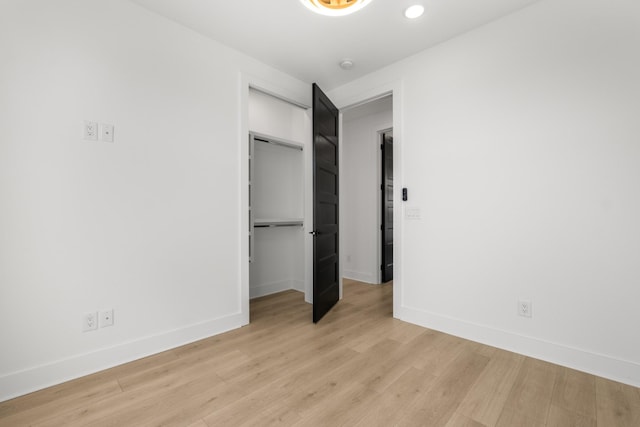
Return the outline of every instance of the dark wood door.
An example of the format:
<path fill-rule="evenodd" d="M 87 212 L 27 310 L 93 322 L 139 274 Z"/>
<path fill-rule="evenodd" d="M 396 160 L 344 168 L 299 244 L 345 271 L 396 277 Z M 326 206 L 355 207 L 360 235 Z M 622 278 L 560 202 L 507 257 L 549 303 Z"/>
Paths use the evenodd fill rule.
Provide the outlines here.
<path fill-rule="evenodd" d="M 317 323 L 339 300 L 339 212 L 338 195 L 339 182 L 338 169 L 339 163 L 338 152 L 338 110 L 315 83 L 313 89 L 313 203 L 314 232 L 313 255 L 314 259 L 313 272 L 313 322 Z"/>
<path fill-rule="evenodd" d="M 393 137 L 391 132 L 383 134 L 382 151 L 382 183 L 381 188 L 382 192 L 381 196 L 382 204 L 382 238 L 381 257 L 382 263 L 381 267 L 382 271 L 382 282 L 384 283 L 393 280 Z"/>

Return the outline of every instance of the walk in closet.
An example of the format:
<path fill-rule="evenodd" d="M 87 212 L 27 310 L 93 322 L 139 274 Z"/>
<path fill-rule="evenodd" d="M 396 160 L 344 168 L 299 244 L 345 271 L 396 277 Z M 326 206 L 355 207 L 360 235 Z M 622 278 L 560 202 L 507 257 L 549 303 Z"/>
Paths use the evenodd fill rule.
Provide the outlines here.
<path fill-rule="evenodd" d="M 261 92 L 251 89 L 249 99 L 249 197 L 249 289 L 251 298 L 291 289 L 306 292 L 308 279 L 308 255 L 306 226 L 308 221 L 306 198 L 308 181 L 305 168 L 308 152 L 308 118 L 306 110 Z"/>

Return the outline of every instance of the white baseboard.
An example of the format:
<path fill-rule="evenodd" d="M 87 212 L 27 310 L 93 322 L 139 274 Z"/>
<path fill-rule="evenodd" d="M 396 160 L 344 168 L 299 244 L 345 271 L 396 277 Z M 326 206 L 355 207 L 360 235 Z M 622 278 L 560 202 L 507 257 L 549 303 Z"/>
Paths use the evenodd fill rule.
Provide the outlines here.
<path fill-rule="evenodd" d="M 520 354 L 602 377 L 640 388 L 640 364 L 606 355 L 595 353 L 572 347 L 482 325 L 476 324 L 430 312 L 403 306 L 399 313 L 394 313 L 397 318 L 404 321 L 466 339 Z"/>
<path fill-rule="evenodd" d="M 374 274 L 373 276 L 372 274 L 353 271 L 347 270 L 343 270 L 343 277 L 349 279 L 358 281 L 371 284 L 378 284 L 378 277 Z"/>
<path fill-rule="evenodd" d="M 296 281 L 290 280 L 276 282 L 256 285 L 250 285 L 250 298 L 252 299 L 288 290 L 296 289 Z"/>
<path fill-rule="evenodd" d="M 292 283 L 292 289 L 305 293 L 305 282 L 303 281 L 297 280 L 293 280 Z"/>
<path fill-rule="evenodd" d="M 35 391 L 155 354 L 234 329 L 243 326 L 242 314 L 236 314 L 125 343 L 17 372 L 0 377 L 0 402 Z M 396 317 L 404 321 L 488 345 L 550 362 L 634 386 L 640 388 L 640 364 L 567 346 L 459 320 L 437 314 L 403 306 Z M 289 281 L 287 289 L 293 289 Z"/>
<path fill-rule="evenodd" d="M 0 402 L 113 367 L 206 338 L 243 326 L 242 314 L 235 314 L 205 322 L 124 343 L 118 345 L 27 369 L 0 377 Z"/>

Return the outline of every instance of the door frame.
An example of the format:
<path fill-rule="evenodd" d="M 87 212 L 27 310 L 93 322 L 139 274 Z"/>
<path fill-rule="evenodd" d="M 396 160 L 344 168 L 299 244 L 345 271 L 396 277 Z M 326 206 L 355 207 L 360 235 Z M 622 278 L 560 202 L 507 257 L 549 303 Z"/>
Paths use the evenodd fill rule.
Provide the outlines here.
<path fill-rule="evenodd" d="M 340 88 L 326 92 L 340 111 L 358 106 L 388 95 L 393 95 L 393 115 L 392 124 L 394 135 L 394 200 L 399 201 L 394 206 L 394 253 L 393 316 L 401 320 L 404 316 L 402 311 L 404 288 L 403 279 L 404 273 L 402 260 L 404 253 L 403 243 L 404 239 L 403 225 L 404 211 L 404 202 L 402 202 L 402 188 L 407 186 L 404 175 L 403 164 L 403 144 L 404 138 L 403 119 L 404 115 L 402 107 L 404 103 L 403 85 L 401 79 L 379 86 L 364 89 L 360 86 L 356 91 L 347 92 Z M 343 123 L 343 114 L 340 112 L 340 139 L 344 141 L 342 133 L 344 128 Z M 341 257 L 345 255 L 344 246 L 344 232 L 340 240 L 340 249 Z M 343 183 L 341 180 L 340 187 L 341 196 L 340 203 L 345 206 L 343 198 L 345 193 L 342 187 Z M 340 214 L 340 222 L 344 224 L 345 219 L 343 209 Z M 344 260 L 340 259 L 340 277 L 342 277 L 342 268 Z M 342 282 L 340 282 L 340 296 L 342 299 Z M 342 157 L 342 145 L 340 145 L 340 156 Z M 339 174 L 343 174 L 342 168 Z M 344 167 L 342 162 L 340 168 Z"/>
<path fill-rule="evenodd" d="M 384 220 L 381 207 L 382 205 L 382 193 L 380 189 L 383 184 L 383 175 L 381 169 L 383 160 L 382 155 L 382 150 L 377 150 L 378 180 L 376 187 L 377 191 L 377 204 L 378 208 L 377 221 L 377 240 L 378 244 L 377 265 L 382 266 L 383 257 L 382 253 L 383 249 L 381 244 L 384 232 L 379 226 L 384 224 Z M 378 146 L 382 145 L 384 141 L 383 140 L 384 134 L 394 131 L 392 126 L 388 128 L 377 131 L 377 140 Z M 377 283 L 382 284 L 383 274 L 382 270 L 378 268 L 377 279 Z"/>

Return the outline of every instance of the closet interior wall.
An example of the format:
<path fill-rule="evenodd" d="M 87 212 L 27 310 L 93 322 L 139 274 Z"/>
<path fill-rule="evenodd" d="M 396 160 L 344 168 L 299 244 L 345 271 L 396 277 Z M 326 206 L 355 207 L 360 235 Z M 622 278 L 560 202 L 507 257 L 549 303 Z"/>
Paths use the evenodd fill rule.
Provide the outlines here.
<path fill-rule="evenodd" d="M 305 201 L 307 196 L 305 166 L 310 143 L 308 114 L 306 110 L 261 92 L 251 89 L 249 95 L 249 129 L 254 141 L 250 155 L 251 165 L 250 187 L 251 197 L 250 216 L 253 222 L 250 226 L 251 241 L 250 258 L 250 299 L 291 289 L 307 292 L 308 266 L 306 243 L 307 207 Z M 292 147 L 269 143 L 273 141 L 288 141 Z M 280 222 L 286 225 L 273 225 Z"/>

